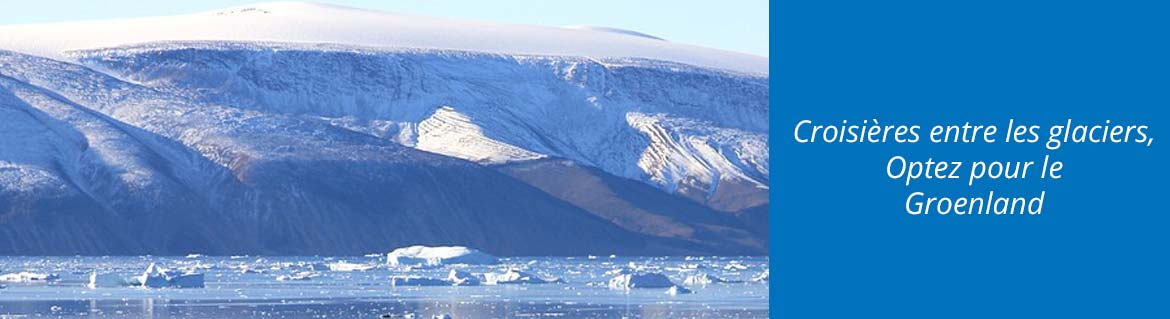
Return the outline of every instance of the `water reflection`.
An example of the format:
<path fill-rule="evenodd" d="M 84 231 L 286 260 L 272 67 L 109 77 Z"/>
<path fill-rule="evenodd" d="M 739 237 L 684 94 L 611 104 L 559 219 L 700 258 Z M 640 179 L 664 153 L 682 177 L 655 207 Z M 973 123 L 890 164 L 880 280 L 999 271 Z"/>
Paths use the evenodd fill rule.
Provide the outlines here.
<path fill-rule="evenodd" d="M 169 319 L 174 318 L 385 318 L 404 318 L 408 315 L 418 318 L 429 318 L 433 316 L 447 314 L 456 319 L 519 318 L 748 318 L 768 318 L 768 309 L 750 310 L 706 309 L 671 303 L 643 305 L 633 304 L 612 305 L 547 302 L 472 302 L 445 300 L 441 301 L 339 300 L 252 300 L 236 302 L 230 301 L 184 301 L 147 298 L 136 300 L 33 301 L 0 301 L 0 318 L 48 317 Z"/>

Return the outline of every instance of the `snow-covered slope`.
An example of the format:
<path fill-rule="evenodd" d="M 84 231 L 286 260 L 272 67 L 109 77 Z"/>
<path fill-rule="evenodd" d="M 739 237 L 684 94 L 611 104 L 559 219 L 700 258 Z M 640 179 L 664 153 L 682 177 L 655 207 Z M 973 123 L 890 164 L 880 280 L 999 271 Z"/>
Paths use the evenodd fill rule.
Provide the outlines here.
<path fill-rule="evenodd" d="M 312 4 L 278 3 L 176 17 L 0 27 L 0 207 L 0 253 L 358 253 L 414 244 L 459 244 L 503 255 L 610 253 L 657 254 L 750 254 L 766 252 L 766 231 L 741 219 L 758 220 L 768 203 L 768 83 L 766 59 L 684 45 L 613 30 L 531 27 L 406 16 Z M 565 159 L 572 166 L 540 164 Z"/>
<path fill-rule="evenodd" d="M 423 150 L 486 164 L 495 164 L 549 157 L 567 158 L 627 178 L 644 181 L 671 193 L 678 193 L 706 204 L 725 185 L 748 192 L 766 193 L 768 180 L 768 79 L 655 61 L 626 59 L 614 60 L 551 56 L 519 56 L 443 51 L 399 52 L 330 46 L 211 42 L 157 44 L 68 52 L 70 58 L 123 79 L 206 104 L 227 105 L 259 112 L 311 118 Z"/>
<path fill-rule="evenodd" d="M 519 25 L 396 14 L 328 5 L 293 2 L 281 2 L 245 6 L 189 15 L 151 18 L 12 26 L 0 27 L 0 48 L 26 53 L 60 58 L 63 51 L 162 41 L 254 41 L 340 44 L 386 48 L 407 48 L 457 50 L 494 53 L 601 57 L 610 58 L 647 58 L 750 73 L 767 74 L 767 58 L 676 43 L 597 28 L 562 28 Z"/>

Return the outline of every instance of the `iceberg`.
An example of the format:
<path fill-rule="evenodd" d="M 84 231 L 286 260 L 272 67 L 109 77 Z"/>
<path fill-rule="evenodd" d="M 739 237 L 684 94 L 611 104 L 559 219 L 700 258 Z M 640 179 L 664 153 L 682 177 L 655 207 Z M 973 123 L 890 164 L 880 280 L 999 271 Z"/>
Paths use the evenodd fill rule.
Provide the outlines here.
<path fill-rule="evenodd" d="M 281 275 L 276 278 L 277 281 L 302 281 L 309 280 L 318 276 L 320 274 L 310 271 L 303 271 L 292 274 L 286 275 Z"/>
<path fill-rule="evenodd" d="M 185 273 L 171 277 L 168 277 L 168 284 L 170 287 L 181 288 L 205 288 L 204 274 L 198 273 Z"/>
<path fill-rule="evenodd" d="M 446 280 L 455 286 L 478 286 L 486 280 L 483 275 L 476 275 L 466 271 L 451 269 Z"/>
<path fill-rule="evenodd" d="M 414 265 L 437 266 L 455 264 L 480 265 L 489 265 L 499 263 L 498 258 L 475 249 L 459 246 L 434 247 L 422 246 L 412 246 L 396 249 L 387 255 L 387 263 L 392 266 L 409 266 Z"/>
<path fill-rule="evenodd" d="M 765 269 L 762 273 L 753 278 L 752 281 L 757 282 L 768 282 L 769 280 L 769 269 Z"/>
<path fill-rule="evenodd" d="M 374 268 L 376 266 L 367 264 L 352 263 L 344 261 L 339 261 L 339 262 L 327 264 L 328 270 L 332 271 L 341 272 L 362 271 L 366 271 Z"/>
<path fill-rule="evenodd" d="M 671 286 L 666 292 L 666 294 L 671 295 L 688 294 L 693 293 L 692 291 L 684 287 L 678 286 Z"/>
<path fill-rule="evenodd" d="M 168 282 L 165 275 L 162 271 L 155 263 L 151 263 L 143 274 L 138 277 L 138 284 L 147 288 L 162 288 L 167 286 Z"/>
<path fill-rule="evenodd" d="M 669 288 L 676 285 L 665 275 L 658 273 L 635 273 L 631 274 L 622 274 L 614 277 L 610 280 L 608 285 L 610 289 L 625 290 L 643 288 Z"/>
<path fill-rule="evenodd" d="M 91 289 L 104 288 L 116 288 L 120 287 L 131 286 L 131 283 L 116 274 L 104 273 L 99 273 L 95 270 L 89 275 L 89 281 L 86 286 Z"/>
<path fill-rule="evenodd" d="M 192 272 L 185 272 L 177 270 L 167 270 L 160 267 L 153 263 L 151 263 L 143 274 L 136 278 L 137 280 L 136 285 L 146 288 L 165 288 L 169 287 L 178 288 L 204 288 L 204 275 Z"/>
<path fill-rule="evenodd" d="M 443 279 L 431 278 L 416 276 L 395 276 L 391 278 L 391 285 L 395 287 L 404 286 L 448 286 L 453 285 L 453 283 Z"/>
<path fill-rule="evenodd" d="M 327 271 L 331 270 L 329 265 L 322 263 L 313 263 L 309 264 L 305 264 L 299 265 L 306 269 L 313 271 Z"/>
<path fill-rule="evenodd" d="M 12 282 L 16 283 L 31 282 L 44 282 L 58 280 L 59 276 L 55 274 L 28 272 L 20 272 L 16 273 L 12 273 L 0 275 L 0 282 Z"/>
<path fill-rule="evenodd" d="M 484 274 L 486 284 L 491 285 L 520 284 L 538 284 L 557 283 L 562 282 L 558 279 L 546 279 L 530 273 L 512 269 L 510 269 L 502 273 L 488 273 Z"/>
<path fill-rule="evenodd" d="M 687 286 L 703 286 L 716 283 L 739 283 L 743 281 L 735 281 L 727 280 L 705 273 L 699 273 L 689 276 L 684 280 L 683 284 Z"/>

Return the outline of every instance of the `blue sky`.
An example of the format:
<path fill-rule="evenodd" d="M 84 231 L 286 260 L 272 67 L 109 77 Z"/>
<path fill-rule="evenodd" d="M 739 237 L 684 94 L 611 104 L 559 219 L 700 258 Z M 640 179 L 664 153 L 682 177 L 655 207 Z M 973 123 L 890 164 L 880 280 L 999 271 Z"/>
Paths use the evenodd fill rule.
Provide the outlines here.
<path fill-rule="evenodd" d="M 456 17 L 505 22 L 556 26 L 569 25 L 596 25 L 634 30 L 678 42 L 768 56 L 769 42 L 769 5 L 767 0 L 700 1 L 696 0 L 597 0 L 561 1 L 539 0 L 382 0 L 323 0 L 319 2 L 421 15 Z M 264 1 L 230 0 L 177 1 L 113 0 L 100 1 L 84 0 L 36 0 L 5 3 L 0 11 L 0 24 L 10 24 L 120 18 L 182 14 Z"/>

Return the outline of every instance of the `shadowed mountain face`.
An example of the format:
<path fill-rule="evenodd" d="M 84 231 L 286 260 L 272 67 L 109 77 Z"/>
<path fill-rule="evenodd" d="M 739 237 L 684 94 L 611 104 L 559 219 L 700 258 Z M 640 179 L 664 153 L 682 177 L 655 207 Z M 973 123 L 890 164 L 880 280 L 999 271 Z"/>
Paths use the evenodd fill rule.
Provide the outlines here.
<path fill-rule="evenodd" d="M 766 254 L 766 229 L 752 224 L 767 204 L 766 80 L 694 69 L 675 70 L 642 62 L 618 66 L 572 58 L 522 58 L 480 54 L 276 50 L 231 44 L 77 52 L 77 64 L 0 51 L 0 254 L 363 254 L 416 244 L 459 244 L 501 255 L 561 255 Z M 743 108 L 729 113 L 714 108 L 726 105 Z"/>
<path fill-rule="evenodd" d="M 616 177 L 595 168 L 584 167 L 567 160 L 539 160 L 500 166 L 500 170 L 540 189 L 555 197 L 563 200 L 630 231 L 673 240 L 678 254 L 694 254 L 706 251 L 718 251 L 730 254 L 756 254 L 767 249 L 767 233 L 754 234 L 749 230 L 755 227 L 737 219 L 735 215 L 717 211 L 680 196 L 665 193 L 643 183 Z"/>

